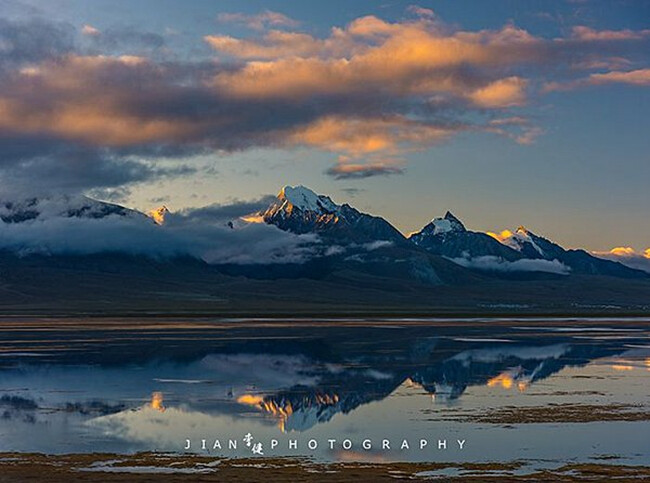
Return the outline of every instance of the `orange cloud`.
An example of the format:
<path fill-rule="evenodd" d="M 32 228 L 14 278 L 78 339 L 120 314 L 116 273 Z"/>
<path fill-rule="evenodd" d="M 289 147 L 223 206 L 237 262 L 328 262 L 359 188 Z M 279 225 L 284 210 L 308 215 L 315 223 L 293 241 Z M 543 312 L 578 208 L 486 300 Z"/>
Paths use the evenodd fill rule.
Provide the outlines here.
<path fill-rule="evenodd" d="M 390 22 L 371 15 L 360 17 L 322 37 L 294 30 L 298 22 L 280 13 L 267 10 L 254 15 L 231 13 L 219 15 L 219 21 L 240 23 L 258 31 L 250 38 L 211 34 L 203 38 L 216 54 L 230 58 L 220 62 L 162 62 L 137 56 L 75 55 L 66 50 L 10 65 L 3 77 L 0 92 L 0 133 L 24 144 L 25 137 L 39 144 L 25 159 L 50 156 L 50 144 L 102 150 L 108 157 L 158 156 L 162 148 L 182 154 L 219 149 L 230 150 L 261 146 L 283 147 L 306 146 L 337 153 L 339 162 L 327 171 L 336 178 L 400 172 L 404 153 L 429 147 L 465 130 L 485 131 L 501 135 L 521 144 L 531 144 L 543 131 L 515 111 L 535 94 L 540 69 L 526 69 L 554 62 L 555 68 L 544 71 L 558 82 L 546 84 L 545 91 L 617 82 L 633 85 L 650 85 L 650 69 L 626 70 L 637 56 L 623 49 L 633 40 L 650 38 L 649 30 L 598 31 L 578 25 L 566 39 L 539 38 L 511 23 L 496 29 L 468 31 L 443 23 L 432 10 L 413 6 L 403 20 Z M 586 78 L 572 80 L 578 60 Z M 82 29 L 83 35 L 96 35 L 101 32 L 87 24 Z M 497 111 L 501 117 L 495 120 L 489 111 Z"/>
<path fill-rule="evenodd" d="M 527 85 L 527 81 L 515 76 L 495 81 L 473 92 L 469 97 L 478 105 L 482 107 L 495 108 L 518 106 L 525 103 L 525 89 Z"/>
<path fill-rule="evenodd" d="M 263 42 L 239 39 L 229 36 L 220 36 L 208 35 L 203 38 L 213 49 L 239 58 L 250 59 L 270 59 L 291 56 L 306 56 L 317 55 L 330 47 L 326 42 L 317 40 L 308 34 L 273 30 L 264 35 Z"/>
<path fill-rule="evenodd" d="M 498 79 L 467 77 L 461 66 L 488 68 L 513 64 L 531 58 L 535 53 L 529 48 L 540 41 L 522 30 L 510 25 L 496 31 L 446 33 L 437 23 L 427 18 L 399 23 L 389 23 L 370 15 L 353 21 L 344 29 L 333 28 L 329 38 L 317 39 L 307 34 L 280 32 L 270 32 L 260 40 L 244 40 L 220 36 L 208 36 L 204 39 L 216 50 L 246 59 L 254 58 L 267 60 L 248 62 L 241 70 L 219 73 L 214 80 L 214 86 L 237 96 L 250 97 L 299 97 L 323 94 L 362 92 L 372 87 L 397 95 L 443 93 L 463 98 L 487 108 L 521 105 L 525 102 L 526 80 L 515 76 Z"/>
<path fill-rule="evenodd" d="M 442 141 L 462 128 L 430 125 L 415 121 L 399 116 L 380 118 L 351 118 L 336 116 L 329 116 L 320 119 L 304 127 L 298 128 L 286 138 L 290 144 L 300 144 L 312 146 L 327 150 L 339 152 L 346 152 L 355 157 L 363 155 L 381 152 L 398 153 L 401 144 L 423 147 Z"/>
<path fill-rule="evenodd" d="M 564 91 L 586 86 L 597 85 L 602 85 L 616 83 L 640 86 L 650 86 L 650 68 L 645 68 L 629 71 L 612 71 L 604 73 L 594 73 L 585 78 L 567 82 L 550 82 L 546 84 L 543 89 L 545 92 L 556 91 Z"/>
<path fill-rule="evenodd" d="M 0 129 L 16 132 L 54 135 L 65 139 L 109 146 L 123 146 L 188 137 L 198 129 L 196 124 L 170 119 L 141 116 L 130 112 L 124 101 L 124 94 L 118 89 L 112 89 L 105 81 L 108 72 L 136 70 L 148 62 L 145 58 L 134 56 L 82 56 L 70 55 L 56 62 L 49 62 L 21 71 L 17 89 L 27 92 L 48 92 L 54 97 L 52 108 L 34 107 L 28 100 L 29 96 L 19 97 L 11 95 L 5 98 L 0 90 Z"/>
<path fill-rule="evenodd" d="M 592 74 L 589 76 L 588 83 L 593 84 L 620 83 L 633 84 L 633 85 L 646 86 L 650 85 L 650 68 L 641 69 L 630 71 L 613 71 L 605 73 Z"/>

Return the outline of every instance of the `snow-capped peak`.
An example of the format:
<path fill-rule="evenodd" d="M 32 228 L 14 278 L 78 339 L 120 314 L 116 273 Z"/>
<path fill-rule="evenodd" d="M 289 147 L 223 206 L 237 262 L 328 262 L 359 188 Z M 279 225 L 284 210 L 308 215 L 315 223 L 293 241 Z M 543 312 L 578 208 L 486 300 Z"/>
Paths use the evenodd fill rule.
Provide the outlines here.
<path fill-rule="evenodd" d="M 465 228 L 461 221 L 457 218 L 448 210 L 444 217 L 440 218 L 434 218 L 431 222 L 433 229 L 433 235 L 437 235 L 450 232 L 459 231 L 465 231 Z"/>
<path fill-rule="evenodd" d="M 541 256 L 545 256 L 544 252 L 536 242 L 534 238 L 537 237 L 523 226 L 519 226 L 514 233 L 507 230 L 497 234 L 489 232 L 488 233 L 503 244 L 517 251 L 521 252 L 526 244 L 530 244 L 536 252 L 537 251 Z"/>
<path fill-rule="evenodd" d="M 0 201 L 0 221 L 7 223 L 17 223 L 34 220 L 44 220 L 54 218 L 90 218 L 97 219 L 113 215 L 120 216 L 142 216 L 139 212 L 114 204 L 96 200 L 82 195 L 66 195 L 48 196 L 40 198 L 36 197 L 19 200 L 5 201 Z"/>
<path fill-rule="evenodd" d="M 329 197 L 322 195 L 318 195 L 308 188 L 300 185 L 294 187 L 290 186 L 285 186 L 278 195 L 278 199 L 290 204 L 294 207 L 303 211 L 324 212 L 332 213 L 337 211 L 338 207 Z"/>
<path fill-rule="evenodd" d="M 156 209 L 151 210 L 146 214 L 151 218 L 152 218 L 155 223 L 159 225 L 164 225 L 166 216 L 170 213 L 167 207 L 164 205 Z"/>

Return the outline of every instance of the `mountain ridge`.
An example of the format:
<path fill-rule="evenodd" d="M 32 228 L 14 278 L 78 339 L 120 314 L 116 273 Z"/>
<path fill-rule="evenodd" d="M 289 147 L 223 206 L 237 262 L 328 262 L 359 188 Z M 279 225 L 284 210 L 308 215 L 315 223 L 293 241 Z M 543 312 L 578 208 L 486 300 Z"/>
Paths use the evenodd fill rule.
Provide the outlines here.
<path fill-rule="evenodd" d="M 460 283 L 474 278 L 467 272 L 510 278 L 525 271 L 533 276 L 555 273 L 565 276 L 570 274 L 602 275 L 626 278 L 645 278 L 647 274 L 616 262 L 595 257 L 584 250 L 569 250 L 520 226 L 515 232 L 485 233 L 469 230 L 450 210 L 442 217 L 434 218 L 419 231 L 406 237 L 384 218 L 361 212 L 347 203 L 337 204 L 328 196 L 318 194 L 302 185 L 292 186 L 286 185 L 266 207 L 248 216 L 242 216 L 219 225 L 239 233 L 250 224 L 263 223 L 297 235 L 315 235 L 314 246 L 322 247 L 313 256 L 327 261 L 321 265 L 323 272 L 334 273 L 350 267 L 370 274 L 418 280 L 433 284 Z M 52 218 L 91 220 L 111 219 L 115 217 L 149 223 L 165 231 L 167 218 L 172 217 L 175 222 L 184 215 L 171 213 L 166 206 L 144 213 L 120 205 L 97 200 L 84 196 L 65 196 L 32 198 L 17 202 L 11 201 L 0 202 L 0 218 L 5 225 L 39 222 Z M 229 264 L 229 273 L 255 277 L 256 266 L 254 262 L 248 269 L 237 268 L 237 264 Z M 302 271 L 258 268 L 258 272 L 270 277 L 280 277 Z"/>

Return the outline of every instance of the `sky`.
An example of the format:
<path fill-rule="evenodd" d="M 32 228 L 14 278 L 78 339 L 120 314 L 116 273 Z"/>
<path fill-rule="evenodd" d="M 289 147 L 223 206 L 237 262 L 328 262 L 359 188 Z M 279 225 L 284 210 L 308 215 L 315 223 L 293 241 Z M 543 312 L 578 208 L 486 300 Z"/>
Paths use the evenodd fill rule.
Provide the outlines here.
<path fill-rule="evenodd" d="M 641 255 L 650 245 L 650 136 L 650 2 L 636 0 L 457 1 L 305 1 L 111 0 L 0 0 L 0 190 L 6 198 L 76 191 L 146 211 L 163 203 L 172 210 L 252 201 L 277 192 L 282 186 L 300 184 L 388 220 L 405 233 L 415 231 L 449 209 L 473 230 L 497 231 L 522 225 L 565 246 L 604 251 L 623 246 Z"/>

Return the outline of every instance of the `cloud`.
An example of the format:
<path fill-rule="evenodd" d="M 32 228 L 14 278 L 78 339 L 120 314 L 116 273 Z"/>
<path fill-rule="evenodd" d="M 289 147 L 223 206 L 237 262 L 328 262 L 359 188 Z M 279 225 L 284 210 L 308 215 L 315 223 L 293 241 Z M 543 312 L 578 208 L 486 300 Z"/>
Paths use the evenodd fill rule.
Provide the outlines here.
<path fill-rule="evenodd" d="M 616 247 L 611 250 L 606 252 L 592 252 L 592 254 L 600 258 L 606 259 L 618 262 L 629 267 L 650 273 L 650 248 L 646 249 L 643 253 L 636 252 L 632 247 Z"/>
<path fill-rule="evenodd" d="M 288 56 L 302 55 L 301 56 L 322 54 L 324 50 L 328 48 L 327 42 L 320 41 L 307 34 L 295 32 L 289 32 L 277 30 L 273 30 L 264 35 L 264 42 L 253 41 L 244 39 L 238 39 L 230 36 L 218 35 L 208 35 L 203 38 L 213 49 L 242 59 L 271 59 Z"/>
<path fill-rule="evenodd" d="M 383 152 L 395 153 L 399 152 L 398 146 L 402 144 L 425 146 L 443 141 L 456 132 L 468 128 L 461 125 L 430 124 L 416 121 L 400 116 L 373 118 L 348 118 L 340 116 L 329 116 L 321 118 L 310 124 L 296 128 L 288 137 L 288 142 L 294 144 L 303 144 L 337 152 L 344 152 L 357 157 L 364 154 Z"/>
<path fill-rule="evenodd" d="M 344 193 L 353 198 L 366 190 L 362 188 L 352 187 L 347 187 L 345 188 L 340 188 L 340 191 Z"/>
<path fill-rule="evenodd" d="M 273 202 L 278 199 L 272 195 L 267 195 L 253 200 L 234 200 L 228 203 L 222 204 L 214 204 L 198 208 L 191 208 L 182 210 L 179 214 L 184 220 L 190 220 L 193 222 L 213 222 L 218 221 L 225 222 L 256 213 L 266 208 Z"/>
<path fill-rule="evenodd" d="M 165 36 L 152 32 L 142 31 L 134 27 L 124 26 L 116 26 L 107 28 L 101 31 L 90 26 L 86 25 L 82 30 L 82 34 L 88 37 L 89 45 L 98 52 L 105 53 L 122 54 L 127 53 L 132 55 L 136 52 L 152 54 L 166 46 Z"/>
<path fill-rule="evenodd" d="M 585 78 L 566 82 L 551 82 L 546 84 L 544 88 L 547 91 L 563 91 L 575 89 L 580 87 L 613 84 L 625 84 L 639 86 L 650 86 L 650 68 L 646 68 L 629 71 L 612 71 L 604 73 L 594 73 Z"/>
<path fill-rule="evenodd" d="M 539 136 L 543 134 L 544 130 L 538 126 L 531 124 L 530 120 L 524 117 L 516 116 L 501 118 L 495 118 L 489 121 L 485 130 L 499 134 L 512 139 L 519 144 L 526 145 L 533 144 Z"/>
<path fill-rule="evenodd" d="M 154 163 L 122 156 L 106 149 L 99 148 L 70 146 L 64 143 L 41 140 L 41 144 L 34 142 L 34 138 L 3 139 L 0 136 L 0 150 L 6 154 L 0 161 L 0 169 L 2 173 L 2 192 L 5 197 L 25 196 L 108 189 L 122 191 L 128 190 L 127 185 L 190 175 L 196 172 L 196 168 L 184 164 L 176 163 L 170 166 L 161 166 Z M 32 143 L 22 144 L 22 139 L 30 139 Z"/>
<path fill-rule="evenodd" d="M 462 132 L 491 132 L 528 145 L 545 132 L 532 121 L 494 123 L 494 119 L 521 119 L 520 109 L 539 93 L 539 86 L 546 83 L 546 90 L 614 82 L 647 86 L 649 69 L 590 72 L 586 64 L 580 67 L 587 79 L 575 81 L 575 67 L 578 62 L 601 63 L 623 58 L 635 65 L 647 60 L 647 31 L 596 31 L 583 27 L 560 39 L 541 38 L 509 22 L 497 29 L 467 30 L 443 23 L 432 11 L 411 6 L 405 19 L 391 22 L 372 15 L 357 18 L 343 26 L 333 26 L 324 37 L 296 30 L 297 21 L 268 10 L 255 15 L 223 14 L 219 21 L 241 23 L 254 29 L 253 35 L 240 38 L 214 34 L 203 38 L 216 58 L 176 59 L 162 36 L 132 27 L 88 28 L 80 34 L 78 26 L 42 20 L 23 21 L 0 19 L 0 160 L 2 190 L 32 179 L 35 187 L 50 184 L 49 189 L 111 189 L 168 175 L 155 166 L 162 160 L 185 165 L 188 158 L 197 154 L 225 153 L 259 147 L 290 149 L 297 146 L 335 153 L 339 161 L 327 174 L 344 179 L 399 173 L 404 169 L 399 162 L 407 153 L 430 148 Z"/>
<path fill-rule="evenodd" d="M 269 27 L 297 27 L 299 22 L 281 13 L 269 10 L 265 10 L 255 15 L 240 13 L 221 13 L 217 16 L 217 20 L 222 23 L 238 23 L 246 25 L 249 28 L 256 30 L 262 30 Z"/>
<path fill-rule="evenodd" d="M 566 275 L 570 274 L 570 268 L 557 260 L 527 259 L 518 260 L 511 262 L 496 256 L 490 256 L 470 257 L 466 257 L 450 258 L 450 260 L 464 267 L 479 270 L 503 272 L 542 272 Z"/>
<path fill-rule="evenodd" d="M 584 26 L 574 26 L 572 29 L 572 38 L 583 41 L 614 41 L 637 40 L 641 40 L 650 36 L 650 29 L 636 31 L 628 29 L 620 30 L 597 30 Z"/>
<path fill-rule="evenodd" d="M 234 263 L 242 264 L 301 263 L 320 253 L 318 238 L 313 235 L 295 235 L 268 224 L 242 224 L 235 229 L 224 224 L 221 218 L 209 220 L 205 212 L 181 213 L 172 217 L 162 225 L 156 225 L 151 219 L 136 213 L 129 216 L 112 215 L 102 218 L 82 218 L 57 215 L 57 200 L 43 200 L 38 207 L 42 213 L 49 213 L 35 219 L 18 223 L 2 223 L 0 234 L 0 248 L 15 251 L 22 255 L 34 253 L 45 254 L 89 254 L 115 252 L 155 257 L 193 256 L 212 264 Z M 221 215 L 228 211 L 227 207 L 221 206 Z M 241 211 L 237 206 L 232 212 Z"/>
<path fill-rule="evenodd" d="M 622 83 L 642 86 L 646 86 L 650 85 L 650 68 L 645 69 L 641 69 L 630 71 L 615 71 L 599 74 L 591 74 L 588 80 L 588 83 L 596 85 L 600 84 L 615 83 Z"/>
<path fill-rule="evenodd" d="M 437 23 L 427 19 L 397 23 L 389 23 L 374 17 L 364 17 L 354 21 L 344 29 L 335 28 L 327 39 L 317 39 L 307 34 L 289 35 L 270 33 L 258 41 L 248 39 L 241 42 L 231 38 L 206 38 L 213 48 L 234 55 L 239 54 L 244 58 L 256 57 L 267 58 L 277 57 L 271 60 L 250 62 L 237 71 L 221 73 L 214 78 L 215 86 L 240 96 L 269 97 L 304 96 L 327 93 L 362 92 L 372 87 L 386 93 L 401 95 L 442 93 L 462 98 L 486 107 L 512 105 L 510 99 L 515 98 L 517 105 L 524 102 L 523 89 L 525 80 L 510 76 L 499 79 L 493 75 L 472 75 L 468 66 L 484 70 L 484 74 L 492 67 L 513 65 L 526 59 L 531 53 L 529 48 L 540 41 L 510 24 L 499 31 L 459 32 L 449 35 L 441 31 Z"/>
<path fill-rule="evenodd" d="M 470 94 L 470 98 L 479 106 L 491 108 L 500 108 L 524 105 L 526 99 L 525 92 L 527 81 L 515 76 L 497 80 L 477 90 Z"/>
<path fill-rule="evenodd" d="M 93 36 L 100 35 L 101 31 L 98 29 L 90 25 L 86 24 L 84 24 L 80 32 L 84 35 Z"/>
<path fill-rule="evenodd" d="M 416 5 L 411 5 L 407 7 L 407 11 L 412 14 L 421 17 L 428 17 L 432 18 L 436 16 L 433 10 Z"/>
<path fill-rule="evenodd" d="M 394 243 L 392 241 L 382 240 L 377 240 L 377 241 L 366 243 L 362 245 L 363 248 L 368 251 L 373 251 L 382 248 L 388 247 L 393 245 Z"/>
<path fill-rule="evenodd" d="M 338 180 L 360 179 L 378 176 L 386 176 L 398 174 L 404 174 L 405 170 L 401 167 L 387 164 L 375 163 L 364 164 L 348 163 L 339 163 L 326 170 L 326 174 Z"/>
<path fill-rule="evenodd" d="M 56 56 L 71 52 L 74 48 L 74 36 L 75 30 L 73 26 L 68 24 L 48 21 L 36 18 L 24 21 L 15 21 L 0 17 L 0 69 L 8 64 L 19 65 L 32 62 L 36 62 Z"/>

